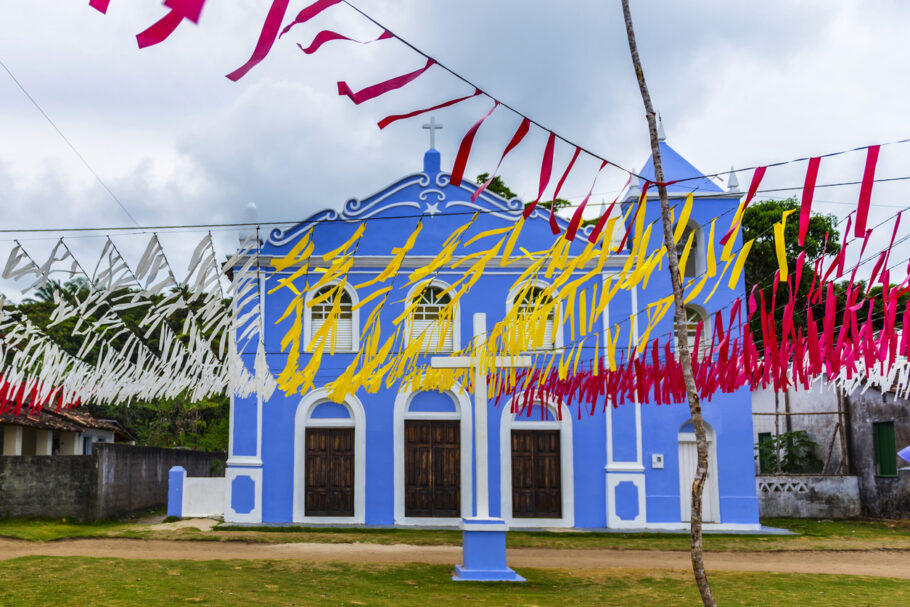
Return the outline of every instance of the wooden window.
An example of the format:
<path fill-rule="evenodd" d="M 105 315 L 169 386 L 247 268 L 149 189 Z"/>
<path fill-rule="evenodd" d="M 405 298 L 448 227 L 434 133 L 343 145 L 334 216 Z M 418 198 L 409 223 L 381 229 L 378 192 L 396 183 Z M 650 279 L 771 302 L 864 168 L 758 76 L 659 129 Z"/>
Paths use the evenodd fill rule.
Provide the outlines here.
<path fill-rule="evenodd" d="M 450 294 L 443 293 L 443 288 L 431 285 L 426 287 L 416 296 L 420 300 L 414 311 L 410 329 L 411 339 L 423 339 L 423 350 L 429 352 L 452 351 L 454 347 L 454 323 L 452 317 L 446 318 L 444 310 L 451 300 Z"/>
<path fill-rule="evenodd" d="M 685 249 L 686 244 L 691 234 L 694 233 L 693 240 L 683 273 L 684 277 L 697 277 L 698 259 L 700 254 L 698 248 L 699 242 L 699 234 L 690 226 L 685 228 L 681 238 L 677 244 L 677 254 L 680 259 Z"/>
<path fill-rule="evenodd" d="M 513 429 L 511 433 L 512 491 L 513 518 L 562 518 L 562 507 L 560 443 L 560 430 L 519 430 Z"/>
<path fill-rule="evenodd" d="M 311 321 L 310 338 L 312 339 L 329 318 L 334 305 L 336 296 L 340 299 L 338 312 L 335 325 L 335 349 L 341 351 L 354 349 L 354 317 L 352 300 L 350 294 L 342 288 L 340 295 L 333 296 L 313 306 L 311 312 Z M 337 288 L 337 285 L 330 285 L 322 288 L 313 295 L 314 299 Z"/>
<path fill-rule="evenodd" d="M 460 420 L 405 420 L 405 517 L 460 517 Z"/>
<path fill-rule="evenodd" d="M 513 305 L 518 305 L 518 312 L 519 318 L 527 318 L 538 304 L 541 306 L 552 302 L 552 298 L 548 296 L 543 288 L 535 286 L 523 290 L 514 298 Z M 529 344 L 536 349 L 553 349 L 555 341 L 554 325 L 555 311 L 555 306 L 550 309 L 546 318 L 542 342 L 537 344 L 532 337 Z M 528 331 L 536 335 L 539 326 L 528 327 Z"/>
<path fill-rule="evenodd" d="M 353 428 L 322 428 L 315 427 L 306 429 L 305 496 L 305 516 L 354 516 L 354 442 L 355 432 Z"/>
<path fill-rule="evenodd" d="M 875 476 L 897 476 L 897 457 L 895 435 L 893 422 L 873 422 L 873 440 L 875 471 Z"/>

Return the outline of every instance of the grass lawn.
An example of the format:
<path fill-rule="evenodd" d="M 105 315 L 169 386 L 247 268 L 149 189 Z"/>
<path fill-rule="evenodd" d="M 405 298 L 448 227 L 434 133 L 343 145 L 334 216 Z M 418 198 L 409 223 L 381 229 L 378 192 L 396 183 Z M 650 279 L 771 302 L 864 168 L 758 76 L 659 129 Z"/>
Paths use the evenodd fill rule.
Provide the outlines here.
<path fill-rule="evenodd" d="M 77 537 L 115 537 L 274 543 L 294 542 L 407 544 L 424 545 L 460 545 L 462 534 L 458 530 L 274 527 L 246 528 L 221 525 L 210 531 L 156 528 L 146 523 L 115 521 L 84 523 L 48 520 L 0 519 L 0 536 L 43 541 Z M 796 536 L 767 536 L 724 534 L 709 534 L 705 536 L 705 548 L 710 551 L 836 550 L 890 549 L 910 550 L 910 521 L 815 521 L 791 519 L 770 519 L 763 521 L 765 525 L 790 529 L 800 534 Z M 507 544 L 511 547 L 538 547 L 575 549 L 598 548 L 652 550 L 689 550 L 688 534 L 644 533 L 548 532 L 510 531 Z"/>
<path fill-rule="evenodd" d="M 68 605 L 78 596 L 79 605 L 122 605 L 167 606 L 189 604 L 214 605 L 378 605 L 413 606 L 462 604 L 505 606 L 585 605 L 662 606 L 698 604 L 697 591 L 689 574 L 643 570 L 577 572 L 561 570 L 521 570 L 529 582 L 522 584 L 486 584 L 449 581 L 450 568 L 444 566 L 318 565 L 289 561 L 130 561 L 107 559 L 30 557 L 0 562 L 0 605 Z M 714 573 L 710 579 L 718 602 L 723 605 L 832 606 L 897 605 L 910 603 L 910 585 L 904 580 L 845 576 L 748 573 Z"/>

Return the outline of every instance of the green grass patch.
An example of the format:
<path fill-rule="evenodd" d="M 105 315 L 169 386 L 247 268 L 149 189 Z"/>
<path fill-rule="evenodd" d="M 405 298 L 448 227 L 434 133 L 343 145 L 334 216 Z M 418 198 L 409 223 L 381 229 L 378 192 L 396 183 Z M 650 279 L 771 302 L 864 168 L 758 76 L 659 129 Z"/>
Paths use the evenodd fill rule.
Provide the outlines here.
<path fill-rule="evenodd" d="M 4 518 L 0 519 L 0 537 L 5 537 L 36 541 L 48 541 L 69 538 L 94 537 L 145 537 L 149 536 L 149 531 L 134 523 L 124 522 L 116 520 L 103 520 L 91 522 L 81 522 L 64 517 L 57 519 L 36 519 Z"/>
<path fill-rule="evenodd" d="M 660 572 L 652 570 L 604 570 L 577 572 L 562 570 L 521 569 L 529 582 L 518 584 L 467 583 L 450 581 L 450 567 L 426 565 L 377 565 L 313 564 L 294 561 L 136 561 L 132 560 L 29 557 L 0 562 L 0 577 L 14 582 L 0 585 L 0 604 L 8 606 L 70 604 L 77 595 L 80 604 L 111 606 L 142 605 L 151 607 L 190 604 L 228 606 L 239 605 L 280 606 L 393 605 L 397 607 L 436 605 L 522 606 L 573 605 L 673 606 L 698 604 L 698 595 L 690 575 L 683 572 Z M 710 580 L 719 604 L 728 605 L 826 606 L 897 605 L 910 603 L 910 585 L 904 580 L 847 576 L 752 573 L 714 573 Z"/>

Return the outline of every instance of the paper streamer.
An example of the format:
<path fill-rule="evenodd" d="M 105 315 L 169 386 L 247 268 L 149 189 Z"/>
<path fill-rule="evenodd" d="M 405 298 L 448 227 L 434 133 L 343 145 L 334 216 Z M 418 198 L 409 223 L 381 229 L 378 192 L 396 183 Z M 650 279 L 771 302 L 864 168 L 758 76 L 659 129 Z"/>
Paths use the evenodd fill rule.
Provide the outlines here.
<path fill-rule="evenodd" d="M 503 152 L 499 161 L 495 169 L 487 181 L 479 186 L 475 192 L 470 196 L 473 203 L 478 197 L 492 182 L 498 172 L 501 165 L 506 156 L 519 144 L 528 133 L 530 126 L 530 119 L 524 118 L 522 121 Z"/>
<path fill-rule="evenodd" d="M 481 89 L 476 89 L 473 94 L 453 99 L 428 108 L 413 111 L 405 114 L 391 115 L 384 118 L 378 122 L 379 129 L 383 129 L 393 123 L 400 120 L 415 117 L 422 114 L 451 106 L 482 94 Z"/>
<path fill-rule="evenodd" d="M 109 6 L 110 0 L 90 0 L 89 5 L 90 7 L 95 9 L 105 15 Z"/>
<path fill-rule="evenodd" d="M 304 23 L 308 21 L 328 8 L 342 1 L 340 0 L 317 0 L 300 11 L 295 19 L 281 31 L 280 37 L 286 34 L 290 29 L 296 25 Z"/>
<path fill-rule="evenodd" d="M 798 246 L 804 247 L 804 240 L 809 226 L 811 215 L 811 209 L 815 186 L 820 164 L 820 157 L 814 157 L 809 159 L 802 195 L 800 213 Z"/>
<path fill-rule="evenodd" d="M 206 0 L 165 0 L 163 4 L 171 10 L 160 20 L 136 36 L 138 45 L 140 49 L 160 43 L 169 37 L 183 20 L 186 19 L 198 24 L 201 13 Z"/>
<path fill-rule="evenodd" d="M 306 54 L 310 55 L 314 53 L 323 45 L 328 42 L 335 40 L 339 40 L 348 41 L 363 45 L 382 40 L 395 38 L 390 32 L 385 31 L 376 38 L 372 40 L 362 41 L 356 40 L 331 30 L 323 30 L 316 35 L 310 45 L 306 47 L 299 43 L 297 46 Z"/>
<path fill-rule="evenodd" d="M 527 205 L 523 212 L 523 216 L 526 220 L 533 212 L 541 198 L 549 182 L 552 173 L 552 169 L 556 135 L 550 131 L 545 148 L 540 171 L 539 189 L 537 197 L 533 202 Z"/>
<path fill-rule="evenodd" d="M 736 231 L 741 222 L 741 213 L 744 212 L 757 192 L 761 182 L 765 174 L 767 167 L 761 166 L 755 169 L 747 194 L 746 198 L 743 204 L 740 213 L 735 217 L 730 229 L 720 240 L 720 245 L 726 245 L 728 241 Z"/>
<path fill-rule="evenodd" d="M 236 82 L 262 61 L 267 56 L 277 37 L 283 19 L 289 4 L 290 0 L 273 0 L 272 4 L 267 15 L 258 40 L 250 59 L 239 68 L 226 76 L 231 80 Z"/>
<path fill-rule="evenodd" d="M 555 218 L 555 209 L 556 201 L 561 190 L 576 161 L 580 154 L 581 149 L 576 145 L 574 153 L 560 179 L 557 184 L 554 194 L 553 202 L 550 207 L 549 222 L 550 228 L 554 235 L 559 234 L 561 230 L 559 228 Z"/>
<path fill-rule="evenodd" d="M 862 237 L 865 232 L 872 191 L 874 183 L 875 170 L 879 154 L 880 146 L 876 145 L 867 148 L 867 154 L 865 166 L 858 203 L 857 210 L 854 236 L 858 237 Z"/>
<path fill-rule="evenodd" d="M 375 98 L 393 90 L 403 87 L 414 80 L 435 64 L 435 59 L 428 58 L 425 66 L 413 71 L 367 87 L 355 93 L 353 92 L 345 81 L 337 82 L 338 94 L 349 97 L 356 106 L 364 102 Z"/>
<path fill-rule="evenodd" d="M 565 234 L 565 239 L 570 241 L 574 240 L 581 222 L 583 212 L 592 193 L 599 175 L 608 162 L 604 159 L 598 169 L 588 193 L 581 203 L 576 209 L 571 219 Z"/>
<path fill-rule="evenodd" d="M 461 142 L 451 174 L 450 183 L 455 186 L 460 186 L 463 179 L 464 172 L 474 139 L 478 130 L 483 123 L 493 112 L 499 105 L 500 101 L 494 100 L 494 104 L 492 108 L 475 123 L 466 133 Z"/>

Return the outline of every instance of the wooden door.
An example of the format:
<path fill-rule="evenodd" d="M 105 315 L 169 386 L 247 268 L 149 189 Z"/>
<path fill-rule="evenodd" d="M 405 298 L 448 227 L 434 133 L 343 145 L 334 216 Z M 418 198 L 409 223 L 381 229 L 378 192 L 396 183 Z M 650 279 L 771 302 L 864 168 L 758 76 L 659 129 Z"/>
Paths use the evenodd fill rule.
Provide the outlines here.
<path fill-rule="evenodd" d="M 517 430 L 513 429 L 511 433 L 512 491 L 512 502 L 513 518 L 562 518 L 560 438 L 560 430 Z"/>
<path fill-rule="evenodd" d="M 305 495 L 305 516 L 354 516 L 354 436 L 355 432 L 353 428 L 306 428 Z"/>
<path fill-rule="evenodd" d="M 460 517 L 460 420 L 405 420 L 405 517 Z"/>

